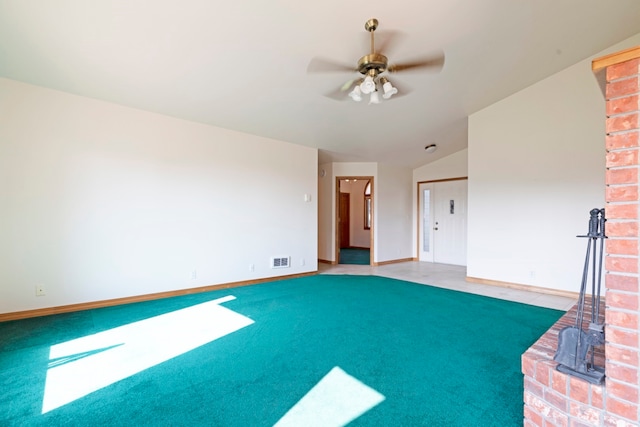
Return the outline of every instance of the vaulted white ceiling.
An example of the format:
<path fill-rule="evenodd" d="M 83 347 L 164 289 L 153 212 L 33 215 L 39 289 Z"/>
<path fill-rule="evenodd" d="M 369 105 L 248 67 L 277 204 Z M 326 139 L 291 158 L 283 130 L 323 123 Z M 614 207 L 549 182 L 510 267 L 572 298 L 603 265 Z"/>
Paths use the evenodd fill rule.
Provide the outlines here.
<path fill-rule="evenodd" d="M 315 3 L 297 0 L 262 1 L 168 0 L 55 0 L 0 0 L 0 76 L 7 78 L 181 118 L 321 149 L 321 160 L 382 161 L 414 167 L 466 147 L 466 116 L 639 32 L 640 0 L 430 0 L 362 1 L 326 0 Z M 344 100 L 338 101 L 324 96 L 358 75 L 354 73 L 307 74 L 307 64 L 318 56 L 353 65 L 369 50 L 369 35 L 364 28 L 365 20 L 376 17 L 380 23 L 376 36 L 379 44 L 385 43 L 390 33 L 397 33 L 385 52 L 391 63 L 407 61 L 442 50 L 446 59 L 441 71 L 409 71 L 388 76 L 409 94 L 375 105 Z M 440 147 L 435 156 L 424 153 L 424 146 L 435 142 Z"/>

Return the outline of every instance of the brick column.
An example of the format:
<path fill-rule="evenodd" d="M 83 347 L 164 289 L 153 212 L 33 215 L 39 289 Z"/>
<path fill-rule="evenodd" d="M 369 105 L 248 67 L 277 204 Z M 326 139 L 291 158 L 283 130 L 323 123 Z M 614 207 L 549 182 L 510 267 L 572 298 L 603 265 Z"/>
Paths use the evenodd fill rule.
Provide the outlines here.
<path fill-rule="evenodd" d="M 606 151 L 606 198 L 607 234 L 609 238 L 606 244 L 606 306 L 605 329 L 606 412 L 605 419 L 612 425 L 625 422 L 637 426 L 640 420 L 639 405 L 639 365 L 640 359 L 639 324 L 639 203 L 640 127 L 640 57 L 620 62 L 616 61 L 606 67 Z"/>

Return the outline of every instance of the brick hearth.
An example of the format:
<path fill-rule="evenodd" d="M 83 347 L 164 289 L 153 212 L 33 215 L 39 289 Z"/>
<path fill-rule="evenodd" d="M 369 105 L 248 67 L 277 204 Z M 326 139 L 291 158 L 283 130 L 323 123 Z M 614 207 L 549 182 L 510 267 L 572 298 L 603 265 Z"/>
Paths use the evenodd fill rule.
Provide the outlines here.
<path fill-rule="evenodd" d="M 599 425 L 600 413 L 604 406 L 604 399 L 603 386 L 590 384 L 586 382 L 569 376 L 556 370 L 557 363 L 553 361 L 557 346 L 559 333 L 564 327 L 576 325 L 577 305 L 570 310 L 532 346 L 522 355 L 522 370 L 525 376 L 525 389 L 524 393 L 526 426 L 540 426 L 551 425 L 566 426 Z M 597 347 L 595 353 L 595 366 L 605 367 L 604 347 Z M 591 297 L 585 300 L 585 310 L 583 328 L 586 329 L 591 318 Z M 603 320 L 605 308 L 605 303 L 601 300 L 599 322 Z M 542 420 L 552 421 L 552 424 L 546 423 Z"/>

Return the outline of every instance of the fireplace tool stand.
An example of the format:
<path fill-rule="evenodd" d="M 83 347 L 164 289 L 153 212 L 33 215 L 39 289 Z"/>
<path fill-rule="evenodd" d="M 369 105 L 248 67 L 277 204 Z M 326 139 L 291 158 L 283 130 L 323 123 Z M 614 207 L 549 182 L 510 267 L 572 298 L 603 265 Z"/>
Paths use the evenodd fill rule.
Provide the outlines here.
<path fill-rule="evenodd" d="M 587 238 L 587 245 L 585 261 L 578 302 L 575 326 L 564 327 L 559 333 L 558 348 L 553 360 L 559 363 L 556 368 L 558 371 L 580 378 L 593 384 L 601 384 L 605 376 L 603 367 L 594 366 L 594 346 L 604 345 L 604 323 L 600 321 L 599 314 L 603 255 L 605 232 L 605 209 L 592 209 L 590 213 L 589 230 L 587 235 L 576 237 Z M 586 300 L 586 289 L 591 265 L 591 320 L 586 331 L 583 328 L 584 311 Z M 598 240 L 599 244 L 599 253 L 597 253 Z"/>

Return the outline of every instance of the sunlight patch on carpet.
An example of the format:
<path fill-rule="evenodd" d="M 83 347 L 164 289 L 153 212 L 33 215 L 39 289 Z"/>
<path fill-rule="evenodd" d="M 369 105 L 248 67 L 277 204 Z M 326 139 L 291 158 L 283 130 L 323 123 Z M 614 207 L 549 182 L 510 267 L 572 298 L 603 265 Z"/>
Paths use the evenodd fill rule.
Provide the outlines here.
<path fill-rule="evenodd" d="M 45 385 L 42 410 L 43 414 L 126 378 L 199 347 L 254 323 L 255 321 L 219 305 L 224 302 L 235 300 L 234 295 L 221 298 L 139 321 L 98 333 L 55 345 L 50 348 L 49 363 Z"/>
<path fill-rule="evenodd" d="M 351 376 L 339 367 L 335 367 L 276 423 L 274 427 L 296 427 L 301 426 L 312 427 L 316 426 L 323 427 L 343 426 L 365 413 L 383 401 L 385 396 Z"/>

